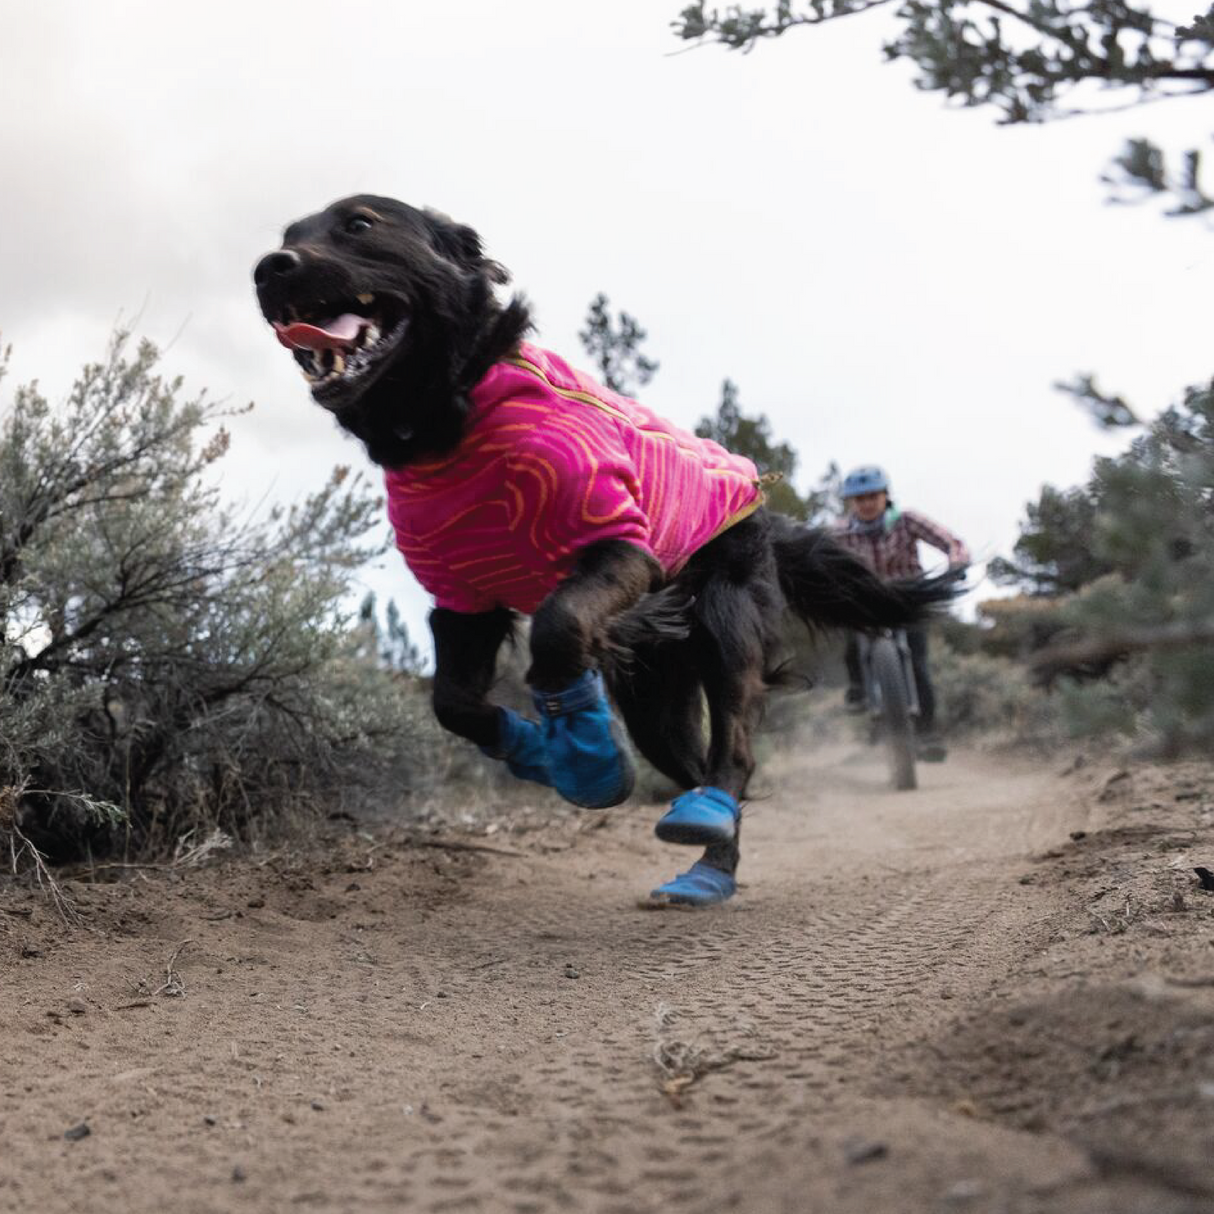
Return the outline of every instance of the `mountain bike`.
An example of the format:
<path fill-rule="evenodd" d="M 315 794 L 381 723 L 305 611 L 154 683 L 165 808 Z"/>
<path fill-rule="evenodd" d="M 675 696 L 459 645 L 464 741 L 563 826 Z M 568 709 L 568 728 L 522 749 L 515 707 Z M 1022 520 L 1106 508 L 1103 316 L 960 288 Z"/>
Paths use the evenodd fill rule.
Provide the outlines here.
<path fill-rule="evenodd" d="M 861 635 L 857 638 L 874 741 L 883 740 L 887 748 L 893 785 L 901 791 L 917 788 L 916 765 L 916 722 L 920 710 L 909 645 L 905 630 L 886 630 L 873 636 Z"/>

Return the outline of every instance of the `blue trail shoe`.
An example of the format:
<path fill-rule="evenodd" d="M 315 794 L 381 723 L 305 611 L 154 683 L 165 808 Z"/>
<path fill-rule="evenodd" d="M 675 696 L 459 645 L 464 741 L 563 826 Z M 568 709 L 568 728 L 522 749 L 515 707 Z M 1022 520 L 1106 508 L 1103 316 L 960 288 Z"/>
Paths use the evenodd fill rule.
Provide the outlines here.
<path fill-rule="evenodd" d="M 697 787 L 676 798 L 667 812 L 655 825 L 655 833 L 662 841 L 679 844 L 703 846 L 732 842 L 736 836 L 740 809 L 737 801 L 722 789 L 714 787 Z"/>
<path fill-rule="evenodd" d="M 702 861 L 698 861 L 688 870 L 650 892 L 650 903 L 656 906 L 707 906 L 726 901 L 736 893 L 736 881 L 732 875 Z"/>
<path fill-rule="evenodd" d="M 499 739 L 496 748 L 482 747 L 482 752 L 491 758 L 505 761 L 509 769 L 516 777 L 552 787 L 553 781 L 548 766 L 548 757 L 541 726 L 509 709 L 498 707 Z"/>
<path fill-rule="evenodd" d="M 534 692 L 535 703 L 540 714 L 547 768 L 553 787 L 567 800 L 583 808 L 605 808 L 619 804 L 630 795 L 635 781 L 635 766 L 627 745 L 607 702 L 602 676 L 596 671 L 588 671 L 572 685 L 559 692 Z"/>

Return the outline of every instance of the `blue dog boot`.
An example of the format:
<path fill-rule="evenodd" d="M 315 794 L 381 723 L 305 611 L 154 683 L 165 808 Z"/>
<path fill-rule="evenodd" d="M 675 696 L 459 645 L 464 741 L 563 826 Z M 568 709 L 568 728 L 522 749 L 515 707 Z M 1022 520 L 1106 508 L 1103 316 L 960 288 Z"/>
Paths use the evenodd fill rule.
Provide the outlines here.
<path fill-rule="evenodd" d="M 708 906 L 726 901 L 736 893 L 736 881 L 732 875 L 703 861 L 697 861 L 690 870 L 653 890 L 650 895 L 650 904 L 657 906 Z"/>
<path fill-rule="evenodd" d="M 630 795 L 635 781 L 635 766 L 608 704 L 601 675 L 593 671 L 588 671 L 571 686 L 557 693 L 534 692 L 535 703 L 541 715 L 544 746 L 552 785 L 567 801 L 584 808 L 605 808 L 619 804 Z"/>
<path fill-rule="evenodd" d="M 664 842 L 702 846 L 732 842 L 736 837 L 740 808 L 737 801 L 722 789 L 714 787 L 698 787 L 679 796 L 655 826 L 655 835 Z"/>
<path fill-rule="evenodd" d="M 491 758 L 505 761 L 510 771 L 517 777 L 551 787 L 553 782 L 548 766 L 546 746 L 540 725 L 506 708 L 499 708 L 499 742 L 496 748 L 481 747 L 482 752 Z"/>

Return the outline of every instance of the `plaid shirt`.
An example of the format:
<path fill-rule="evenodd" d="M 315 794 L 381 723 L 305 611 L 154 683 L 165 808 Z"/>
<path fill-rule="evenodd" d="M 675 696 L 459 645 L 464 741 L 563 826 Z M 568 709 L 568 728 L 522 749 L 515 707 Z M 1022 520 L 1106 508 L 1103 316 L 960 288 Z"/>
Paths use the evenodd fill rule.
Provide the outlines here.
<path fill-rule="evenodd" d="M 850 517 L 836 522 L 834 530 L 836 539 L 864 561 L 883 579 L 914 577 L 924 572 L 918 553 L 918 542 L 922 541 L 946 554 L 950 566 L 969 563 L 970 555 L 964 543 L 940 525 L 913 510 L 900 513 L 888 529 L 867 534 L 855 528 L 855 520 Z"/>

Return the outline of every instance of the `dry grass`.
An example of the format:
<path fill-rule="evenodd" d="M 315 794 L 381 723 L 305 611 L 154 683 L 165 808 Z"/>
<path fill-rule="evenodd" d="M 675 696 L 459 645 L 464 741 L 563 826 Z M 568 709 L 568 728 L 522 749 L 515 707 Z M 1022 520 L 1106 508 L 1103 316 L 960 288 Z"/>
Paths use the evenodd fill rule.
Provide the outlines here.
<path fill-rule="evenodd" d="M 702 1034 L 689 1038 L 678 1037 L 674 1032 L 680 1013 L 665 1004 L 659 1004 L 655 1016 L 656 1037 L 652 1057 L 659 1074 L 659 1088 L 676 1108 L 680 1107 L 688 1090 L 705 1075 L 743 1061 L 765 1061 L 775 1057 L 775 1051 L 756 1042 L 724 1043 Z M 739 1022 L 733 1026 L 743 1036 L 752 1038 L 755 1032 L 754 1025 Z"/>
<path fill-rule="evenodd" d="M 71 926 L 80 925 L 81 917 L 75 902 L 50 873 L 45 857 L 21 830 L 18 819 L 18 808 L 24 788 L 7 786 L 0 789 L 0 841 L 6 836 L 9 845 L 11 871 L 15 877 L 24 870 L 30 871 L 38 888 L 51 902 L 64 923 Z"/>

